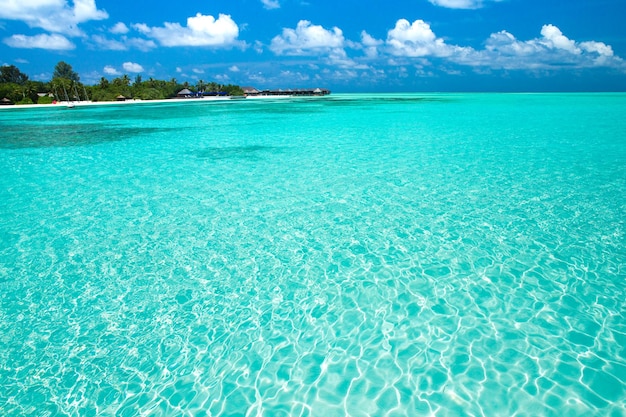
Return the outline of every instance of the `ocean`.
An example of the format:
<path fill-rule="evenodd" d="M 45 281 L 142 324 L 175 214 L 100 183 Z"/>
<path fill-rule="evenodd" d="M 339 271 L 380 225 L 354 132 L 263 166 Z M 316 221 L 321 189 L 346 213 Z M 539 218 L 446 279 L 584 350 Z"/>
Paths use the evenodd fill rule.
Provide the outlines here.
<path fill-rule="evenodd" d="M 626 94 L 335 94 L 326 97 L 271 100 L 199 101 L 0 110 L 0 415 L 11 416 L 607 416 L 626 416 Z"/>

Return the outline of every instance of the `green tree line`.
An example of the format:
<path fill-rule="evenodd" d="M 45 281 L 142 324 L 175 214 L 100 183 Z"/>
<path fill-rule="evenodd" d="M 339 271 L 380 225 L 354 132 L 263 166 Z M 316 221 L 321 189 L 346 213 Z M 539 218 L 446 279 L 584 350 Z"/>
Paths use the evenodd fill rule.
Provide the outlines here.
<path fill-rule="evenodd" d="M 168 81 L 151 78 L 144 81 L 141 75 L 137 75 L 133 81 L 127 74 L 110 80 L 102 76 L 99 83 L 89 86 L 80 82 L 80 77 L 67 62 L 61 61 L 54 68 L 53 77 L 49 82 L 33 81 L 16 67 L 12 65 L 0 67 L 0 98 L 4 103 L 23 104 L 49 104 L 56 100 L 63 101 L 67 100 L 74 101 L 90 100 L 95 101 L 114 101 L 122 98 L 148 100 L 164 99 L 176 97 L 179 91 L 187 89 L 194 93 L 209 95 L 243 95 L 243 90 L 237 85 L 224 85 L 214 82 L 205 82 L 201 79 L 194 85 L 187 82 L 180 83 L 174 78 Z"/>

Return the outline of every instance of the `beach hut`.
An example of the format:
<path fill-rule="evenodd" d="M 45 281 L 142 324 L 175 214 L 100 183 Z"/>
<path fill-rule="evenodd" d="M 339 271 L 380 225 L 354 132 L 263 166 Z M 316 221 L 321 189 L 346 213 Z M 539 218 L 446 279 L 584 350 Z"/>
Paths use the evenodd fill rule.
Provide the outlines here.
<path fill-rule="evenodd" d="M 118 95 L 116 98 L 117 101 L 126 101 L 126 97 L 122 95 Z"/>
<path fill-rule="evenodd" d="M 177 97 L 182 98 L 189 98 L 193 96 L 194 94 L 193 92 L 186 88 L 177 93 Z"/>
<path fill-rule="evenodd" d="M 242 87 L 242 89 L 244 93 L 245 96 L 256 96 L 261 94 L 261 91 L 253 87 L 247 86 L 246 87 Z"/>
<path fill-rule="evenodd" d="M 11 100 L 5 97 L 0 100 L 0 105 L 9 105 L 13 104 Z"/>

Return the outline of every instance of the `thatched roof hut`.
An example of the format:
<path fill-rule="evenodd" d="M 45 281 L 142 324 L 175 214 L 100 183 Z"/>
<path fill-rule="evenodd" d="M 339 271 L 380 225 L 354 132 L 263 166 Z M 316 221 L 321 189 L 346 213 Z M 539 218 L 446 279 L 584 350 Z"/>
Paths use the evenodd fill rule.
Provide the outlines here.
<path fill-rule="evenodd" d="M 241 88 L 243 89 L 244 95 L 248 96 L 251 95 L 258 95 L 262 92 L 260 91 L 254 87 L 249 86 L 245 86 Z"/>
<path fill-rule="evenodd" d="M 0 100 L 0 105 L 9 105 L 13 104 L 11 100 L 5 97 Z"/>
<path fill-rule="evenodd" d="M 193 96 L 194 94 L 193 92 L 186 88 L 177 93 L 177 97 L 181 97 L 188 98 Z"/>
<path fill-rule="evenodd" d="M 120 94 L 120 96 L 119 94 L 116 98 L 117 101 L 125 101 L 126 99 L 126 97 Z"/>

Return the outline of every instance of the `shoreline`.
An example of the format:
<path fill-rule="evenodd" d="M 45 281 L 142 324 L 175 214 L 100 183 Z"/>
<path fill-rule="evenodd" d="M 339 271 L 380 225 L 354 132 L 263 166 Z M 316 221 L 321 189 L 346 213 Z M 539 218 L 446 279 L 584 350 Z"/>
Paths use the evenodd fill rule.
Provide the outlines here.
<path fill-rule="evenodd" d="M 171 103 L 192 102 L 196 103 L 201 102 L 235 102 L 247 100 L 277 100 L 297 98 L 306 98 L 302 96 L 285 95 L 283 96 L 268 96 L 250 96 L 246 97 L 234 96 L 191 98 L 175 98 L 152 100 L 131 99 L 122 101 L 101 101 L 97 102 L 89 101 L 76 101 L 72 102 L 64 101 L 57 102 L 56 104 L 24 104 L 0 105 L 0 111 L 6 109 L 32 109 L 36 108 L 65 109 L 80 107 L 93 106 L 125 105 L 140 104 Z"/>
<path fill-rule="evenodd" d="M 249 96 L 212 96 L 200 98 L 175 98 L 152 100 L 131 99 L 123 101 L 101 101 L 97 102 L 89 101 L 72 102 L 62 101 L 55 104 L 24 104 L 0 105 L 0 111 L 7 109 L 66 109 L 91 106 L 103 106 L 153 104 L 190 102 L 195 103 L 230 102 L 240 102 L 249 100 L 256 101 L 279 101 L 291 99 L 318 99 L 331 97 L 331 95 L 319 96 L 285 95 L 253 95 Z M 418 92 L 400 93 L 396 92 L 390 93 L 343 93 L 333 94 L 332 97 L 339 99 L 354 96 L 361 96 L 366 95 L 370 97 L 392 96 L 393 97 L 409 95 L 419 95 L 423 97 L 440 96 L 471 95 L 514 95 L 521 96 L 544 95 L 552 96 L 557 95 L 607 95 L 614 96 L 625 95 L 626 92 L 620 92 L 616 91 L 614 92 L 468 92 Z"/>

